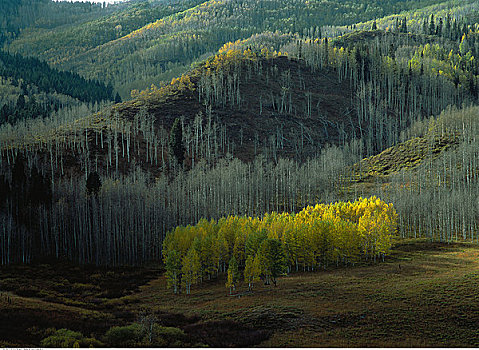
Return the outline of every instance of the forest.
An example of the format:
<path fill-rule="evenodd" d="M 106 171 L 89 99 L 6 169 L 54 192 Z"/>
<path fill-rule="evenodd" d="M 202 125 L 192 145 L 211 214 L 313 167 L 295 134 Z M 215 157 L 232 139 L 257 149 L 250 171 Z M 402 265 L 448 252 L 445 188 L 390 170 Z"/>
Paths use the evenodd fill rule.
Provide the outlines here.
<path fill-rule="evenodd" d="M 29 345 L 52 347 L 73 346 L 307 346 L 478 346 L 472 324 L 477 314 L 471 303 L 479 272 L 476 262 L 479 224 L 478 176 L 479 136 L 479 4 L 474 0 L 357 1 L 293 0 L 129 1 L 115 5 L 22 0 L 7 0 L 0 13 L 0 309 L 13 316 L 10 331 L 0 331 L 0 346 Z M 38 319 L 22 330 L 22 304 L 38 311 Z M 395 315 L 415 324 L 425 335 L 407 332 L 392 321 Z M 403 314 L 395 309 L 415 304 L 416 313 Z M 446 338 L 420 320 L 432 321 Z M 54 310 L 53 321 L 45 321 L 46 310 Z M 294 324 L 302 324 L 306 332 L 299 334 Z M 351 334 L 367 334 L 350 343 Z M 377 314 L 367 313 L 369 303 Z M 401 337 L 392 336 L 396 327 Z"/>

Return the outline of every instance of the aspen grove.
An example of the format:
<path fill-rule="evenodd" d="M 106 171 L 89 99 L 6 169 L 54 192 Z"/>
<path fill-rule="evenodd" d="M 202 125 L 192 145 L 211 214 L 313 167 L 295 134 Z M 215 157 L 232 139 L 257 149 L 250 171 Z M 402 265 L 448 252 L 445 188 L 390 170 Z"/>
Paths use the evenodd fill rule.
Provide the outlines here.
<path fill-rule="evenodd" d="M 261 219 L 243 216 L 230 216 L 210 221 L 203 219 L 193 226 L 179 226 L 167 234 L 163 246 L 163 256 L 167 271 L 168 284 L 176 294 L 183 288 L 188 295 L 192 285 L 225 273 L 229 274 L 227 286 L 233 288 L 238 280 L 238 268 L 243 271 L 244 277 L 250 287 L 261 276 L 267 284 L 271 280 L 276 284 L 276 278 L 282 269 L 274 264 L 284 265 L 285 272 L 298 271 L 312 271 L 325 268 L 329 265 L 350 265 L 362 260 L 374 260 L 385 257 L 390 251 L 397 226 L 397 214 L 393 206 L 375 197 L 359 199 L 353 202 L 337 202 L 333 204 L 319 204 L 305 208 L 297 214 L 268 212 Z M 279 246 L 281 251 L 275 250 L 275 241 Z"/>

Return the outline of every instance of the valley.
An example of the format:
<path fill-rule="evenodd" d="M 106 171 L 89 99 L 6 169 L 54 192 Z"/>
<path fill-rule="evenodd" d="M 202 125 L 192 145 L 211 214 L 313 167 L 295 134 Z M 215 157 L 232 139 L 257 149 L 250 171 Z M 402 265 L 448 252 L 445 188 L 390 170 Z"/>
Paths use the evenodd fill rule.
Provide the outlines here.
<path fill-rule="evenodd" d="M 0 11 L 0 346 L 11 347 L 462 347 L 477 347 L 477 290 L 479 223 L 479 79 L 479 3 L 475 0 L 354 1 L 318 0 L 172 0 L 133 0 L 112 4 L 42 0 L 6 0 Z"/>

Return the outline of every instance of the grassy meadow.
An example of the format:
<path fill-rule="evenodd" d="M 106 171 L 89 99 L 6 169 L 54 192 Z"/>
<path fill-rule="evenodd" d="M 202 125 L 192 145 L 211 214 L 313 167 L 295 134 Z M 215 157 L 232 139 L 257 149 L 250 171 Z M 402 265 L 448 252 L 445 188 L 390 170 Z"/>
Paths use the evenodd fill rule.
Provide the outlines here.
<path fill-rule="evenodd" d="M 312 272 L 298 272 L 279 278 L 277 287 L 256 283 L 252 293 L 247 292 L 247 282 L 240 285 L 235 296 L 229 296 L 224 277 L 193 286 L 190 295 L 175 295 L 166 288 L 166 279 L 162 269 L 152 266 L 145 268 L 108 269 L 89 266 L 83 267 L 58 262 L 33 265 L 2 267 L 0 271 L 0 346 L 38 346 L 41 340 L 54 333 L 55 329 L 67 328 L 96 339 L 106 346 L 110 345 L 104 335 L 110 327 L 130 325 L 146 314 L 151 315 L 157 324 L 181 329 L 181 343 L 170 339 L 164 346 L 195 346 L 328 347 L 474 347 L 479 345 L 478 321 L 479 255 L 478 245 L 474 243 L 434 243 L 423 240 L 398 240 L 386 262 L 361 264 Z"/>

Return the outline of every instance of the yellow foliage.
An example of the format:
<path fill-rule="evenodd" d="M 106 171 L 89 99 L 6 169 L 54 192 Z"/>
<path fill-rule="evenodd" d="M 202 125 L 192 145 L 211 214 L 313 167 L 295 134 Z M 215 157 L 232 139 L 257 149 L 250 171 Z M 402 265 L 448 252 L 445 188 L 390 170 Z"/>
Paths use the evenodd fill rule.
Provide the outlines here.
<path fill-rule="evenodd" d="M 139 90 L 135 89 L 133 90 L 131 90 L 131 96 L 132 98 L 136 98 L 138 97 L 140 93 Z"/>
<path fill-rule="evenodd" d="M 200 242 L 201 250 L 199 255 L 203 273 L 213 274 L 212 267 L 217 268 L 216 272 L 234 256 L 241 266 L 245 265 L 246 260 L 258 252 L 251 251 L 251 240 L 260 239 L 276 239 L 282 243 L 290 268 L 308 270 L 326 266 L 331 263 L 350 263 L 362 259 L 370 259 L 387 255 L 391 249 L 393 236 L 397 229 L 397 214 L 392 204 L 388 204 L 376 197 L 360 198 L 353 202 L 339 202 L 331 204 L 319 204 L 305 208 L 297 214 L 269 212 L 261 218 L 230 216 L 222 218 L 217 222 L 213 220 L 209 221 L 202 219 L 196 226 L 178 227 L 168 233 L 163 246 L 163 256 L 167 257 L 170 250 L 177 250 L 184 259 L 190 251 L 194 241 Z M 206 248 L 207 254 L 201 253 Z"/>

